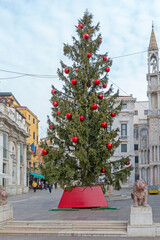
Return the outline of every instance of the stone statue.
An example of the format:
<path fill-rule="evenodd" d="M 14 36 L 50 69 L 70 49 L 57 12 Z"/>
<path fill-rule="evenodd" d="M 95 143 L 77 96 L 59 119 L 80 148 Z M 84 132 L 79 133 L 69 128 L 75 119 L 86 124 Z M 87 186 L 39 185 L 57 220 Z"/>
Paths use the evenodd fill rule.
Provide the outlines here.
<path fill-rule="evenodd" d="M 133 205 L 134 207 L 141 206 L 142 206 L 146 207 L 147 205 L 148 190 L 148 186 L 145 180 L 141 179 L 138 180 L 137 179 L 133 187 L 133 192 L 132 190 L 131 196 L 133 200 Z"/>
<path fill-rule="evenodd" d="M 7 203 L 8 193 L 2 188 L 0 188 L 0 205 L 5 205 Z"/>
<path fill-rule="evenodd" d="M 151 61 L 152 69 L 152 73 L 156 73 L 157 71 L 157 64 L 155 59 L 153 59 L 152 63 Z"/>

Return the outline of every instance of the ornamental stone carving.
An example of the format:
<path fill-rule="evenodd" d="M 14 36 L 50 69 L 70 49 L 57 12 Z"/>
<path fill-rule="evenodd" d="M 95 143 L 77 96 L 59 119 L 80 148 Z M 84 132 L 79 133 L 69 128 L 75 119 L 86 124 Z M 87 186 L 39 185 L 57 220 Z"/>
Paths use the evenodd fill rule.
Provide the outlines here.
<path fill-rule="evenodd" d="M 7 204 L 8 193 L 2 188 L 0 188 L 0 205 L 4 205 Z"/>
<path fill-rule="evenodd" d="M 133 205 L 134 207 L 141 206 L 142 206 L 146 207 L 147 205 L 148 190 L 148 186 L 145 180 L 141 179 L 138 180 L 137 179 L 133 187 L 133 192 L 132 190 L 131 196 L 133 200 Z"/>

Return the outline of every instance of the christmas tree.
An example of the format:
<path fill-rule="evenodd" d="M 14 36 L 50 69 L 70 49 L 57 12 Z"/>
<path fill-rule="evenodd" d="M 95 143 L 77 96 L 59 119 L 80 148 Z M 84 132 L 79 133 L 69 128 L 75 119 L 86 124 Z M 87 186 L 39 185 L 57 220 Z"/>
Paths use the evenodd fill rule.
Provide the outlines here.
<path fill-rule="evenodd" d="M 99 23 L 94 27 L 92 23 L 93 15 L 86 11 L 76 27 L 76 32 L 79 38 L 73 37 L 73 45 L 64 44 L 64 55 L 72 61 L 72 65 L 68 66 L 62 61 L 60 63 L 62 68 L 57 71 L 60 80 L 64 81 L 63 92 L 52 86 L 52 92 L 51 102 L 53 106 L 52 113 L 54 123 L 48 118 L 49 127 L 48 132 L 48 136 L 50 140 L 50 144 L 42 143 L 43 150 L 42 153 L 44 160 L 41 170 L 47 180 L 51 183 L 57 182 L 62 187 L 87 186 L 91 186 L 95 185 L 97 179 L 102 175 L 104 185 L 111 185 L 116 189 L 120 189 L 120 184 L 129 176 L 132 169 L 129 158 L 122 158 L 115 161 L 110 160 L 120 143 L 118 136 L 119 129 L 110 129 L 115 118 L 121 110 L 121 104 L 115 103 L 119 92 L 113 93 L 113 86 L 108 86 L 108 75 L 112 62 L 107 56 L 107 52 L 103 54 L 99 54 L 98 52 L 102 42 L 102 38 L 99 32 Z"/>

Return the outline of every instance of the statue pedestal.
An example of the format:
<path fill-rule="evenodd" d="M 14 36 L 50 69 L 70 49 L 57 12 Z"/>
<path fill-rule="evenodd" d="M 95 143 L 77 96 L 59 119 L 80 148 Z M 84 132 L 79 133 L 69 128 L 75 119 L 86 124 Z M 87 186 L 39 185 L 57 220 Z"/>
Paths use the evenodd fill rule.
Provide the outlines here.
<path fill-rule="evenodd" d="M 9 204 L 5 204 L 7 205 L 0 205 L 0 223 L 8 220 L 12 220 L 13 218 L 13 210 L 11 205 Z"/>
<path fill-rule="evenodd" d="M 135 207 L 131 206 L 130 213 L 130 220 L 127 228 L 128 236 L 133 236 L 131 237 L 140 236 L 150 236 L 154 237 L 156 233 L 155 231 L 155 227 L 153 223 L 152 208 L 148 205 L 145 207 L 141 206 Z"/>

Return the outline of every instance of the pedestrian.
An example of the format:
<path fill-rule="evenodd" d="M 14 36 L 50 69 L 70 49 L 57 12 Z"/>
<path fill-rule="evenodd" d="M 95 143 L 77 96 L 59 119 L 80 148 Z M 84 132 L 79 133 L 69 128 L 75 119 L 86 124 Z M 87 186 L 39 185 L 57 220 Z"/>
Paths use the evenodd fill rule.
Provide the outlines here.
<path fill-rule="evenodd" d="M 52 191 L 52 186 L 54 185 L 50 184 L 48 186 L 50 194 Z"/>
<path fill-rule="evenodd" d="M 56 190 L 57 188 L 57 182 L 54 184 L 55 188 Z"/>
<path fill-rule="evenodd" d="M 39 186 L 42 191 L 42 183 L 41 181 Z"/>
<path fill-rule="evenodd" d="M 32 186 L 34 190 L 34 192 L 36 192 L 37 186 L 38 185 L 36 181 L 33 181 Z"/>
<path fill-rule="evenodd" d="M 49 183 L 45 182 L 44 187 L 47 191 L 48 184 Z"/>

